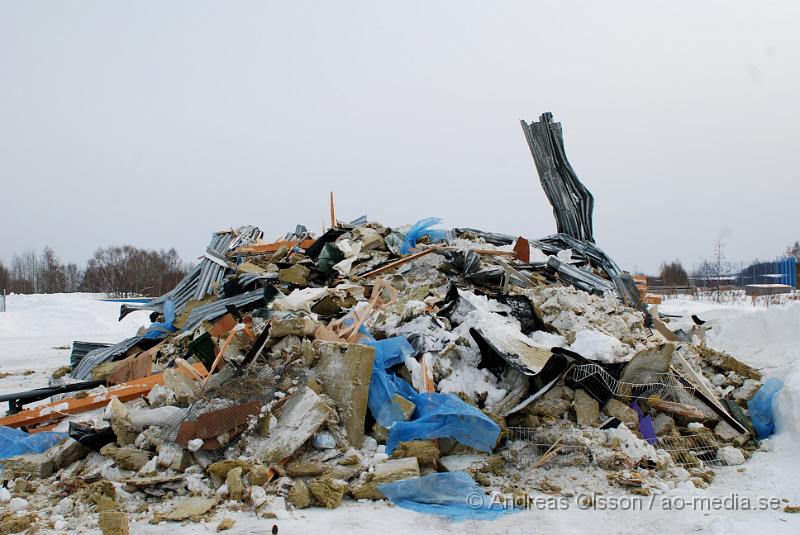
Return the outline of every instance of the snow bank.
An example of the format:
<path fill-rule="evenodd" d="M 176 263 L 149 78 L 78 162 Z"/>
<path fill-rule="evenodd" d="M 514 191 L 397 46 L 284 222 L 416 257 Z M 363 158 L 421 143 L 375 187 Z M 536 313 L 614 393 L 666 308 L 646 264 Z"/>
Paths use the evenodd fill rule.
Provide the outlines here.
<path fill-rule="evenodd" d="M 622 344 L 618 339 L 595 330 L 583 330 L 576 333 L 575 342 L 568 348 L 588 359 L 609 363 L 621 362 L 630 360 L 630 356 L 625 356 L 626 351 Z"/>
<path fill-rule="evenodd" d="M 7 295 L 7 311 L 0 314 L 0 338 L 13 337 L 17 338 L 51 336 L 63 336 L 70 340 L 77 339 L 82 333 L 93 334 L 118 335 L 120 339 L 133 334 L 141 325 L 149 325 L 149 312 L 144 311 L 134 312 L 121 321 L 117 321 L 119 313 L 120 303 L 100 300 L 102 296 L 95 294 L 37 294 L 33 295 Z"/>

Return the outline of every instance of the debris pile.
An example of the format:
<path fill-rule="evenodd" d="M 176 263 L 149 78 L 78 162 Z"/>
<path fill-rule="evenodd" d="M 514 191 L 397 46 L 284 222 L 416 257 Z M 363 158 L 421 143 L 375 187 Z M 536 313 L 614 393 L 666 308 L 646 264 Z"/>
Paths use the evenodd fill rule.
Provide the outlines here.
<path fill-rule="evenodd" d="M 713 479 L 712 465 L 743 463 L 757 443 L 746 405 L 762 385 L 760 372 L 701 344 L 687 331 L 673 332 L 656 310 L 644 307 L 634 282 L 594 242 L 591 221 L 593 199 L 567 162 L 559 125 L 546 113 L 538 123 L 522 124 L 561 233 L 536 240 L 469 229 L 436 230 L 437 218 L 394 229 L 362 218 L 347 224 L 336 220 L 331 199 L 331 227 L 316 237 L 303 226 L 269 244 L 251 226 L 215 233 L 201 261 L 171 292 L 146 304 L 122 305 L 121 317 L 137 309 L 152 310 L 152 326 L 115 345 L 74 342 L 70 374 L 54 380 L 50 388 L 5 397 L 11 410 L 0 424 L 64 440 L 39 441 L 45 451 L 14 449 L 24 438 L 10 436 L 3 460 L 0 531 L 15 532 L 36 524 L 62 529 L 95 523 L 106 533 L 128 533 L 129 523 L 216 520 L 224 530 L 233 524 L 224 511 L 250 510 L 265 518 L 278 518 L 310 506 L 336 508 L 345 500 L 390 500 L 421 512 L 433 508 L 456 519 L 466 515 L 459 492 L 483 488 L 514 496 L 535 492 L 568 496 L 580 491 L 659 493 L 679 485 L 707 486 Z M 24 410 L 24 405 L 48 397 L 53 402 Z"/>

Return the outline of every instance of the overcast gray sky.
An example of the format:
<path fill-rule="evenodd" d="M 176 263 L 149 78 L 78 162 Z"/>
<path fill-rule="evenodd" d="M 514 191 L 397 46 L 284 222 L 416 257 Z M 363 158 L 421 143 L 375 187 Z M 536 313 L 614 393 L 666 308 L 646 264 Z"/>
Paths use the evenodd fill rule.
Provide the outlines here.
<path fill-rule="evenodd" d="M 0 0 L 0 257 L 7 263 L 14 252 L 51 245 L 63 259 L 83 264 L 97 246 L 127 243 L 150 248 L 175 246 L 187 261 L 202 253 L 212 230 L 244 224 L 259 225 L 271 239 L 303 223 L 318 232 L 327 213 L 328 190 L 335 191 L 337 215 L 348 220 L 363 214 L 393 226 L 432 216 L 444 218 L 446 227 L 469 226 L 535 238 L 554 232 L 556 226 L 518 122 L 551 110 L 564 127 L 566 151 L 578 175 L 595 196 L 595 233 L 598 243 L 626 269 L 655 270 L 662 260 L 677 257 L 689 264 L 711 254 L 713 238 L 726 234 L 730 259 L 772 258 L 800 236 L 797 127 L 800 122 L 800 3 L 785 1 L 562 2 L 373 1 L 357 2 L 42 2 Z"/>

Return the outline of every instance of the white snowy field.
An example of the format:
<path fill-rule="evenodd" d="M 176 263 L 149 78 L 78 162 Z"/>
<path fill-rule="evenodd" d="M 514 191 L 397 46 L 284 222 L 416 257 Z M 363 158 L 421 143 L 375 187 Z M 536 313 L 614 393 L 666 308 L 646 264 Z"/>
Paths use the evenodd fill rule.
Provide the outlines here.
<path fill-rule="evenodd" d="M 568 508 L 559 510 L 537 509 L 506 516 L 492 522 L 470 521 L 455 523 L 434 516 L 422 515 L 386 504 L 346 502 L 335 511 L 313 508 L 282 514 L 279 520 L 258 519 L 251 513 L 218 511 L 210 521 L 179 526 L 134 524 L 131 533 L 157 534 L 173 528 L 189 534 L 214 533 L 221 518 L 228 516 L 237 520 L 230 534 L 268 533 L 273 523 L 278 525 L 280 534 L 303 533 L 349 534 L 418 533 L 450 534 L 455 531 L 468 534 L 507 533 L 511 534 L 610 533 L 617 534 L 710 532 L 716 534 L 739 533 L 800 533 L 800 514 L 783 513 L 783 505 L 800 505 L 800 456 L 797 445 L 800 440 L 800 337 L 800 303 L 764 309 L 747 306 L 725 306 L 670 299 L 659 308 L 667 314 L 698 314 L 712 324 L 709 343 L 764 371 L 765 377 L 779 377 L 786 383 L 777 400 L 778 435 L 763 442 L 763 448 L 742 466 L 717 469 L 717 478 L 706 491 L 683 486 L 656 497 L 650 509 L 650 498 L 642 498 L 640 510 L 581 509 L 571 500 Z M 68 362 L 69 350 L 53 348 L 68 345 L 75 339 L 113 342 L 134 334 L 138 327 L 149 323 L 147 312 L 134 313 L 117 323 L 119 304 L 97 301 L 97 296 L 82 294 L 44 296 L 9 296 L 8 311 L 0 314 L 0 372 L 12 374 L 0 379 L 0 392 L 12 392 L 46 385 L 48 373 Z M 755 503 L 759 498 L 780 500 L 779 509 L 743 510 L 745 497 Z M 667 510 L 661 506 L 667 498 L 677 509 Z M 707 506 L 718 497 L 723 510 Z M 99 531 L 84 527 L 80 532 L 95 533 Z M 34 370 L 32 375 L 24 375 L 25 370 Z"/>
<path fill-rule="evenodd" d="M 7 295 L 7 312 L 0 312 L 0 372 L 12 374 L 0 380 L 0 393 L 16 392 L 46 386 L 48 378 L 54 369 L 68 364 L 71 345 L 73 340 L 112 343 L 134 335 L 140 326 L 150 324 L 148 311 L 132 312 L 122 322 L 118 321 L 120 303 L 101 300 L 102 294 L 70 294 L 28 295 Z"/>

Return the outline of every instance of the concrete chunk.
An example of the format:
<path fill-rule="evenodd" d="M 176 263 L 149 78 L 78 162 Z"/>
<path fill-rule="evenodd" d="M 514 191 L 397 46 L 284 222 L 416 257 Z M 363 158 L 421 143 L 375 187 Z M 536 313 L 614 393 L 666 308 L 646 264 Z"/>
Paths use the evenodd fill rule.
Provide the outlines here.
<path fill-rule="evenodd" d="M 398 459 L 391 459 L 376 466 L 374 471 L 366 482 L 361 482 L 357 483 L 351 488 L 351 492 L 354 498 L 359 499 L 384 499 L 385 497 L 377 488 L 378 485 L 406 479 L 416 478 L 420 476 L 420 470 L 417 458 L 413 457 Z"/>
<path fill-rule="evenodd" d="M 639 420 L 638 415 L 635 410 L 617 399 L 612 398 L 608 400 L 602 411 L 607 415 L 614 417 L 621 421 L 630 429 L 637 430 Z"/>
<path fill-rule="evenodd" d="M 98 526 L 104 535 L 129 535 L 129 519 L 127 513 L 118 511 L 102 511 L 99 516 Z"/>
<path fill-rule="evenodd" d="M 276 426 L 265 439 L 259 440 L 251 444 L 251 449 L 257 449 L 251 453 L 258 455 L 266 463 L 277 462 L 292 455 L 299 448 L 328 420 L 332 413 L 332 409 L 322 401 L 320 397 L 310 389 L 306 387 L 288 399 L 283 406 Z"/>
<path fill-rule="evenodd" d="M 70 465 L 79 460 L 84 458 L 90 453 L 90 449 L 74 439 L 70 437 L 49 449 L 45 453 L 53 462 L 53 470 L 57 471 Z"/>
<path fill-rule="evenodd" d="M 2 460 L 2 464 L 3 470 L 0 476 L 4 480 L 11 480 L 22 477 L 25 478 L 47 478 L 53 473 L 54 465 L 54 461 L 45 454 L 28 454 L 20 456 Z"/>
<path fill-rule="evenodd" d="M 307 316 L 300 317 L 273 319 L 270 330 L 270 336 L 277 338 L 292 335 L 302 337 L 307 337 L 312 336 L 319 325 L 320 324 Z"/>
<path fill-rule="evenodd" d="M 138 471 L 149 461 L 152 456 L 150 452 L 131 447 L 118 447 L 113 444 L 109 444 L 100 449 L 100 454 L 113 458 L 119 468 Z"/>
<path fill-rule="evenodd" d="M 361 447 L 363 441 L 365 421 L 373 362 L 375 353 L 374 348 L 359 344 L 348 344 L 325 342 L 320 345 L 320 355 L 315 371 L 324 393 L 333 398 L 336 403 L 348 441 L 355 448 Z"/>
<path fill-rule="evenodd" d="M 289 268 L 280 270 L 279 273 L 279 281 L 283 283 L 288 283 L 300 286 L 306 286 L 310 275 L 310 270 L 304 266 L 296 264 Z"/>
<path fill-rule="evenodd" d="M 576 389 L 574 395 L 573 405 L 575 412 L 578 425 L 593 426 L 599 422 L 599 402 L 584 390 Z"/>

